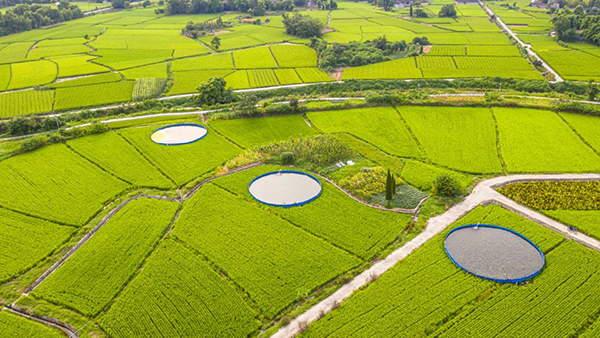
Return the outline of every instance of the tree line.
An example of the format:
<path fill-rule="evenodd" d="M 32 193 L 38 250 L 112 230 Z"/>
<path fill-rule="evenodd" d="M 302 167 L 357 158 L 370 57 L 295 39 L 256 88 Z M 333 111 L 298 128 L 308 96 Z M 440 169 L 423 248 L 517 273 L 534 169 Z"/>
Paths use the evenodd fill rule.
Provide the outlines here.
<path fill-rule="evenodd" d="M 165 12 L 167 15 L 188 14 L 211 13 L 216 13 L 226 11 L 236 11 L 250 14 L 254 16 L 262 16 L 268 11 L 291 11 L 296 7 L 305 6 L 309 0 L 285 0 L 281 1 L 267 0 L 227 0 L 226 2 L 219 0 L 166 0 Z M 326 1 L 320 0 L 319 3 L 324 9 L 329 7 L 332 1 Z"/>
<path fill-rule="evenodd" d="M 583 6 L 579 5 L 573 10 L 566 8 L 561 9 L 552 20 L 557 36 L 560 41 L 566 42 L 585 41 L 600 46 L 600 10 L 597 8 L 591 8 L 586 10 Z"/>
<path fill-rule="evenodd" d="M 65 1 L 61 1 L 55 9 L 48 5 L 32 4 L 20 4 L 11 9 L 7 10 L 4 14 L 0 13 L 0 36 L 26 31 L 67 21 L 83 17 L 83 14 L 80 8 Z"/>

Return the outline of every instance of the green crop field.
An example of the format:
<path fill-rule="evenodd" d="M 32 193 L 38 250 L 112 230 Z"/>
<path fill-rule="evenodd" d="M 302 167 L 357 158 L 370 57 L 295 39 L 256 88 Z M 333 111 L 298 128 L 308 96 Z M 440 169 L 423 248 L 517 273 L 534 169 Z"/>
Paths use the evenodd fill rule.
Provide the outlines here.
<path fill-rule="evenodd" d="M 43 61 L 38 61 L 18 63 L 11 64 L 11 79 L 7 87 L 8 90 L 30 87 L 46 84 L 54 81 L 57 75 L 57 68 L 56 64 L 45 60 Z"/>
<path fill-rule="evenodd" d="M 384 107 L 386 108 L 373 108 L 357 109 L 341 111 L 333 111 L 310 113 L 306 114 L 317 129 L 327 133 L 349 133 L 356 136 L 361 139 L 372 144 L 386 152 L 395 155 L 409 157 L 421 157 L 423 156 L 416 142 L 410 134 L 406 126 L 394 108 Z"/>
<path fill-rule="evenodd" d="M 124 139 L 114 132 L 109 132 L 101 134 L 72 140 L 66 143 L 78 153 L 109 172 L 126 181 L 133 185 L 140 186 L 161 188 L 165 189 L 173 186 L 172 182 L 163 175 L 151 164 L 132 146 Z"/>
<path fill-rule="evenodd" d="M 267 87 L 280 85 L 277 79 L 273 70 L 269 69 L 258 69 L 254 70 L 249 70 L 247 71 L 250 87 Z"/>
<path fill-rule="evenodd" d="M 477 173 L 496 173 L 502 171 L 502 166 L 498 155 L 495 125 L 491 112 L 486 108 L 444 108 L 422 107 L 398 107 L 399 111 L 423 147 L 428 157 L 434 162 L 458 170 Z"/>
<path fill-rule="evenodd" d="M 574 227 L 578 230 L 596 239 L 600 240 L 600 210 L 546 210 L 542 212 L 560 222 Z"/>
<path fill-rule="evenodd" d="M 34 114 L 52 111 L 52 107 L 55 95 L 54 91 L 46 90 L 41 91 L 35 90 L 26 90 L 24 91 L 20 91 L 5 93 L 0 93 L 0 117 L 8 117 L 20 115 Z"/>
<path fill-rule="evenodd" d="M 1 310 L 0 313 L 0 336 L 7 337 L 28 337 L 51 338 L 64 338 L 64 334 L 56 329 L 54 329 L 39 323 L 11 313 L 8 311 Z"/>
<path fill-rule="evenodd" d="M 443 248 L 444 233 L 436 237 L 367 288 L 356 293 L 340 307 L 313 324 L 304 332 L 304 336 L 317 337 L 377 336 L 382 337 L 401 335 L 406 336 L 432 335 L 454 337 L 464 335 L 484 335 L 491 332 L 503 332 L 512 336 L 539 336 L 551 333 L 574 332 L 587 325 L 589 318 L 598 311 L 600 302 L 599 295 L 590 292 L 600 276 L 597 272 L 600 267 L 600 254 L 571 241 L 566 241 L 558 234 L 524 219 L 496 206 L 475 209 L 453 226 L 478 222 L 497 224 L 522 233 L 539 246 L 546 254 L 547 265 L 533 284 L 521 287 L 510 285 L 499 287 L 493 282 L 483 280 L 460 270 L 447 257 Z M 569 316 L 569 321 L 563 320 L 565 314 Z"/>
<path fill-rule="evenodd" d="M 40 216 L 52 220 L 77 225 L 82 225 L 116 195 L 128 188 L 128 184 L 110 175 L 68 149 L 63 145 L 54 145 L 48 147 L 5 160 L 0 162 L 0 170 L 3 174 L 0 178 L 4 193 L 0 195 L 0 206 L 36 216 Z"/>
<path fill-rule="evenodd" d="M 404 231 L 405 227 L 410 221 L 410 215 L 391 213 L 359 205 L 345 194 L 327 182 L 323 188 L 321 196 L 316 200 L 300 208 L 290 208 L 270 207 L 269 210 L 301 228 L 326 240 L 343 249 L 356 255 L 365 260 L 370 259 L 392 242 Z M 276 167 L 258 167 L 238 174 L 217 179 L 214 183 L 245 198 L 249 201 L 253 201 L 246 188 L 247 183 L 260 174 L 280 169 Z M 353 213 L 347 213 L 350 209 Z"/>
<path fill-rule="evenodd" d="M 305 293 L 335 277 L 344 271 L 360 263 L 359 259 L 321 239 L 299 229 L 291 223 L 262 209 L 252 202 L 248 202 L 213 184 L 209 183 L 196 193 L 192 199 L 185 205 L 180 217 L 174 226 L 173 234 L 212 261 L 249 293 L 250 297 L 261 309 L 267 317 L 271 318 L 284 308 L 301 297 Z M 223 217 L 235 214 L 235 218 Z M 231 251 L 232 246 L 237 250 Z"/>
<path fill-rule="evenodd" d="M 312 135 L 316 133 L 308 125 L 300 115 L 290 115 L 286 116 L 282 116 L 263 118 L 255 118 L 224 120 L 216 120 L 209 123 L 211 127 L 237 144 L 245 148 L 251 148 L 255 146 L 263 145 L 277 141 L 285 140 L 296 137 Z"/>
<path fill-rule="evenodd" d="M 509 172 L 587 172 L 600 170 L 600 157 L 588 146 L 553 112 L 541 110 L 525 109 L 493 108 L 498 124 L 501 152 Z"/>
<path fill-rule="evenodd" d="M 283 85 L 298 84 L 303 82 L 301 78 L 299 76 L 295 69 L 275 69 L 274 72 L 279 84 Z"/>
<path fill-rule="evenodd" d="M 2 248 L 0 258 L 0 282 L 5 282 L 11 278 L 19 275 L 50 254 L 55 250 L 69 238 L 76 229 L 72 227 L 63 226 L 3 209 L 0 209 L 0 241 Z"/>
<path fill-rule="evenodd" d="M 283 68 L 304 67 L 315 67 L 317 64 L 317 55 L 315 51 L 307 46 L 297 45 L 271 45 L 270 49 L 278 63 L 279 67 Z"/>
<path fill-rule="evenodd" d="M 141 101 L 159 96 L 164 90 L 166 85 L 166 79 L 158 78 L 136 78 L 133 88 L 132 95 L 132 101 Z"/>
<path fill-rule="evenodd" d="M 173 202 L 148 199 L 139 199 L 129 203 L 108 222 L 63 265 L 34 291 L 35 296 L 47 299 L 55 303 L 62 304 L 75 309 L 87 315 L 95 315 L 105 307 L 111 299 L 115 297 L 125 284 L 136 272 L 142 264 L 144 260 L 152 251 L 165 231 L 169 226 L 179 205 Z"/>
<path fill-rule="evenodd" d="M 162 243 L 148 260 L 143 269 L 101 319 L 102 328 L 113 337 L 150 336 L 174 336 L 178 335 L 191 336 L 199 335 L 206 336 L 240 337 L 246 336 L 259 326 L 255 313 L 231 284 L 214 271 L 208 263 L 189 249 L 173 240 L 167 240 Z M 154 318 L 152 322 L 147 321 L 147 318 Z"/>
<path fill-rule="evenodd" d="M 103 105 L 118 102 L 128 102 L 132 100 L 132 93 L 134 86 L 134 81 L 122 81 L 113 83 L 105 83 L 85 86 L 58 88 L 56 91 L 56 100 L 54 106 L 54 110 L 64 110 L 68 109 Z"/>
<path fill-rule="evenodd" d="M 240 152 L 241 150 L 213 132 L 209 131 L 207 135 L 201 141 L 186 145 L 170 146 L 159 145 L 151 141 L 150 135 L 158 127 L 140 127 L 120 130 L 118 133 L 124 137 L 151 162 L 178 185 L 182 186 L 197 177 L 210 171 L 220 165 Z"/>
<path fill-rule="evenodd" d="M 96 84 L 113 82 L 117 82 L 122 80 L 121 76 L 117 73 L 110 72 L 97 75 L 86 76 L 79 78 L 54 83 L 46 86 L 50 88 L 60 88 L 69 87 L 82 86 Z"/>
<path fill-rule="evenodd" d="M 261 47 L 257 48 L 245 49 L 233 52 L 233 56 L 234 62 L 236 69 L 244 69 L 267 68 L 277 68 L 278 66 L 276 61 L 271 51 L 268 47 Z"/>

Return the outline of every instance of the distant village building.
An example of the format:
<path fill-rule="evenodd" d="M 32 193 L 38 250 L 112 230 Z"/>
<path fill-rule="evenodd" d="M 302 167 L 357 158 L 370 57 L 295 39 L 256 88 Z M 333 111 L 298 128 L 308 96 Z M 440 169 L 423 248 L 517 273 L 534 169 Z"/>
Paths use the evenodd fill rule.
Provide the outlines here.
<path fill-rule="evenodd" d="M 394 3 L 394 7 L 399 8 L 407 8 L 411 6 L 411 4 L 413 4 L 416 2 L 413 0 L 395 0 Z M 428 5 L 431 0 L 428 0 L 424 1 L 420 1 L 419 3 L 422 5 Z"/>

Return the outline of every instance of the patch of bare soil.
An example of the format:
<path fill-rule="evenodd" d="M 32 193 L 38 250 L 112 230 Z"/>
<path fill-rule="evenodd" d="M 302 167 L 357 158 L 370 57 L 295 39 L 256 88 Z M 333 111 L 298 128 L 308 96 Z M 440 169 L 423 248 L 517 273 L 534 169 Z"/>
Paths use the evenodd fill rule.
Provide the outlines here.
<path fill-rule="evenodd" d="M 341 81 L 343 73 L 344 70 L 351 67 L 338 67 L 334 69 L 334 72 L 330 73 L 329 76 L 337 81 Z"/>
<path fill-rule="evenodd" d="M 431 45 L 425 45 L 424 47 L 423 45 L 422 52 L 424 54 L 426 54 L 430 52 L 433 46 Z"/>

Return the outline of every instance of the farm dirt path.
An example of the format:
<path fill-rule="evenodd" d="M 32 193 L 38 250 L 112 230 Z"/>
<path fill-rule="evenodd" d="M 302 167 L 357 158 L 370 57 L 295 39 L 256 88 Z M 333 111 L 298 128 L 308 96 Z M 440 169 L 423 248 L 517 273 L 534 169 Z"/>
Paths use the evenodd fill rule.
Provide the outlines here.
<path fill-rule="evenodd" d="M 432 238 L 440 233 L 450 225 L 479 205 L 497 204 L 528 219 L 546 227 L 595 250 L 600 251 L 600 241 L 596 240 L 581 233 L 569 231 L 568 227 L 541 214 L 515 202 L 497 192 L 494 188 L 517 182 L 528 181 L 565 181 L 600 180 L 600 174 L 544 174 L 540 175 L 514 175 L 498 177 L 479 182 L 470 194 L 461 202 L 451 208 L 443 214 L 429 219 L 425 230 L 413 239 L 384 258 L 343 286 L 337 291 L 296 318 L 272 336 L 274 338 L 294 337 L 302 331 L 309 323 L 316 321 L 336 307 L 358 290 L 373 281 L 405 258 Z"/>

